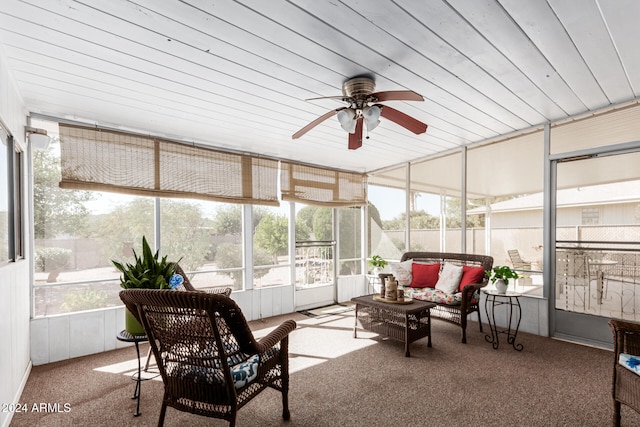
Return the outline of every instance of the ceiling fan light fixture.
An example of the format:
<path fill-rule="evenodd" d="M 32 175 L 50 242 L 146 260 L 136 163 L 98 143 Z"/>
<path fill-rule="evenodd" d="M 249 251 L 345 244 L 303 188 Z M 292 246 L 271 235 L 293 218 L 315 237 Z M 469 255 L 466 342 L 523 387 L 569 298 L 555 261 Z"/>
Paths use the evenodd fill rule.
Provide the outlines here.
<path fill-rule="evenodd" d="M 368 106 L 363 109 L 362 113 L 365 120 L 368 131 L 374 130 L 380 123 L 381 108 L 376 105 L 372 106 Z"/>
<path fill-rule="evenodd" d="M 380 123 L 380 117 L 393 122 L 417 135 L 426 132 L 427 128 L 426 124 L 400 111 L 381 103 L 388 101 L 424 101 L 423 97 L 417 93 L 409 90 L 396 90 L 375 92 L 375 83 L 372 77 L 366 76 L 356 76 L 345 81 L 342 86 L 342 96 L 329 96 L 308 99 L 334 99 L 346 102 L 348 106 L 328 111 L 305 126 L 292 135 L 292 139 L 299 138 L 318 125 L 331 117 L 336 116 L 343 130 L 349 133 L 348 140 L 348 148 L 354 150 L 362 147 L 363 129 L 369 132 L 377 128 Z"/>
<path fill-rule="evenodd" d="M 356 123 L 356 111 L 350 108 L 345 108 L 337 113 L 337 117 L 339 122 L 340 122 L 341 126 L 346 132 L 351 133 L 355 133 Z"/>

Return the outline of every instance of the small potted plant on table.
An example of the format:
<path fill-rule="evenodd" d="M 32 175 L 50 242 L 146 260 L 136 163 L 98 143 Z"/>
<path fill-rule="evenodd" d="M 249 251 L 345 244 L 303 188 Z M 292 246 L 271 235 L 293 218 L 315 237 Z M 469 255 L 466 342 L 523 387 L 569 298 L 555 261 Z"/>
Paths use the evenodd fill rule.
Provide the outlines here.
<path fill-rule="evenodd" d="M 369 260 L 369 264 L 373 267 L 372 274 L 377 277 L 388 263 L 387 261 L 383 259 L 380 255 L 373 255 L 371 259 Z"/>
<path fill-rule="evenodd" d="M 496 266 L 491 270 L 487 271 L 487 274 L 490 278 L 491 282 L 495 285 L 496 291 L 501 294 L 505 294 L 508 286 L 509 279 L 518 279 L 519 277 L 516 271 L 515 271 L 508 266 Z"/>

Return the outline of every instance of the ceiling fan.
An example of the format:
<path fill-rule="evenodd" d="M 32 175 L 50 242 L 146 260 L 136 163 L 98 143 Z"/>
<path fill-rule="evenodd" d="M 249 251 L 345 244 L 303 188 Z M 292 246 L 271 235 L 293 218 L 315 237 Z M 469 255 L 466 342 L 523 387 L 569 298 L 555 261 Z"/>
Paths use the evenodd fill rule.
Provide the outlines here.
<path fill-rule="evenodd" d="M 342 96 L 331 96 L 307 99 L 309 100 L 322 99 L 338 99 L 348 103 L 348 107 L 343 107 L 332 110 L 319 117 L 292 135 L 293 140 L 299 138 L 316 126 L 335 115 L 340 123 L 343 129 L 349 133 L 348 142 L 348 148 L 354 150 L 362 146 L 363 128 L 365 124 L 368 131 L 372 131 L 380 122 L 380 117 L 390 120 L 416 134 L 426 133 L 427 125 L 395 109 L 379 103 L 387 101 L 425 101 L 422 96 L 410 90 L 405 90 L 374 92 L 376 83 L 370 77 L 354 77 L 344 82 L 342 86 Z"/>

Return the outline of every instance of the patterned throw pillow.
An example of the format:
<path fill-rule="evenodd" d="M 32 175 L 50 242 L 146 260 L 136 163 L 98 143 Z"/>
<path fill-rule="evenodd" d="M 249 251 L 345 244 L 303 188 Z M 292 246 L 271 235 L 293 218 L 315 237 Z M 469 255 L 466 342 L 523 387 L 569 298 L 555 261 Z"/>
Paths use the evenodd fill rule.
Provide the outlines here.
<path fill-rule="evenodd" d="M 619 354 L 619 364 L 630 370 L 636 374 L 640 375 L 640 356 L 636 356 L 623 353 Z"/>
<path fill-rule="evenodd" d="M 461 280 L 462 274 L 462 266 L 455 265 L 450 263 L 445 263 L 440 273 L 439 278 L 436 284 L 435 289 L 439 290 L 447 294 L 453 294 L 457 292 Z"/>
<path fill-rule="evenodd" d="M 407 287 L 411 285 L 412 279 L 412 267 L 413 261 L 411 259 L 403 262 L 393 263 L 391 266 L 393 275 L 396 279 L 399 285 Z"/>

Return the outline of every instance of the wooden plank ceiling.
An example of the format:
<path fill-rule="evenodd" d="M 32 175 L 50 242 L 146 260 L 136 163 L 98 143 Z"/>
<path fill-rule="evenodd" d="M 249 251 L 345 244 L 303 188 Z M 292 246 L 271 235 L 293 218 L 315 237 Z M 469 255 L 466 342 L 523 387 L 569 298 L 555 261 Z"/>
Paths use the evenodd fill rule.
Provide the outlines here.
<path fill-rule="evenodd" d="M 632 0 L 428 0 L 292 0 L 288 1 L 238 0 L 131 0 L 3 0 L 0 9 L 0 54 L 4 54 L 29 112 L 211 145 L 222 148 L 362 172 L 373 171 L 561 119 L 637 99 L 640 88 L 640 64 L 635 35 L 640 16 L 640 2 Z M 393 107 L 430 125 L 426 133 L 416 136 L 392 122 L 383 121 L 358 150 L 347 150 L 347 136 L 336 119 L 329 119 L 296 141 L 290 135 L 321 115 L 344 104 L 332 99 L 304 101 L 314 97 L 341 94 L 341 85 L 348 78 L 362 74 L 374 77 L 379 91 L 409 89 L 424 95 L 425 102 L 387 102 Z"/>

